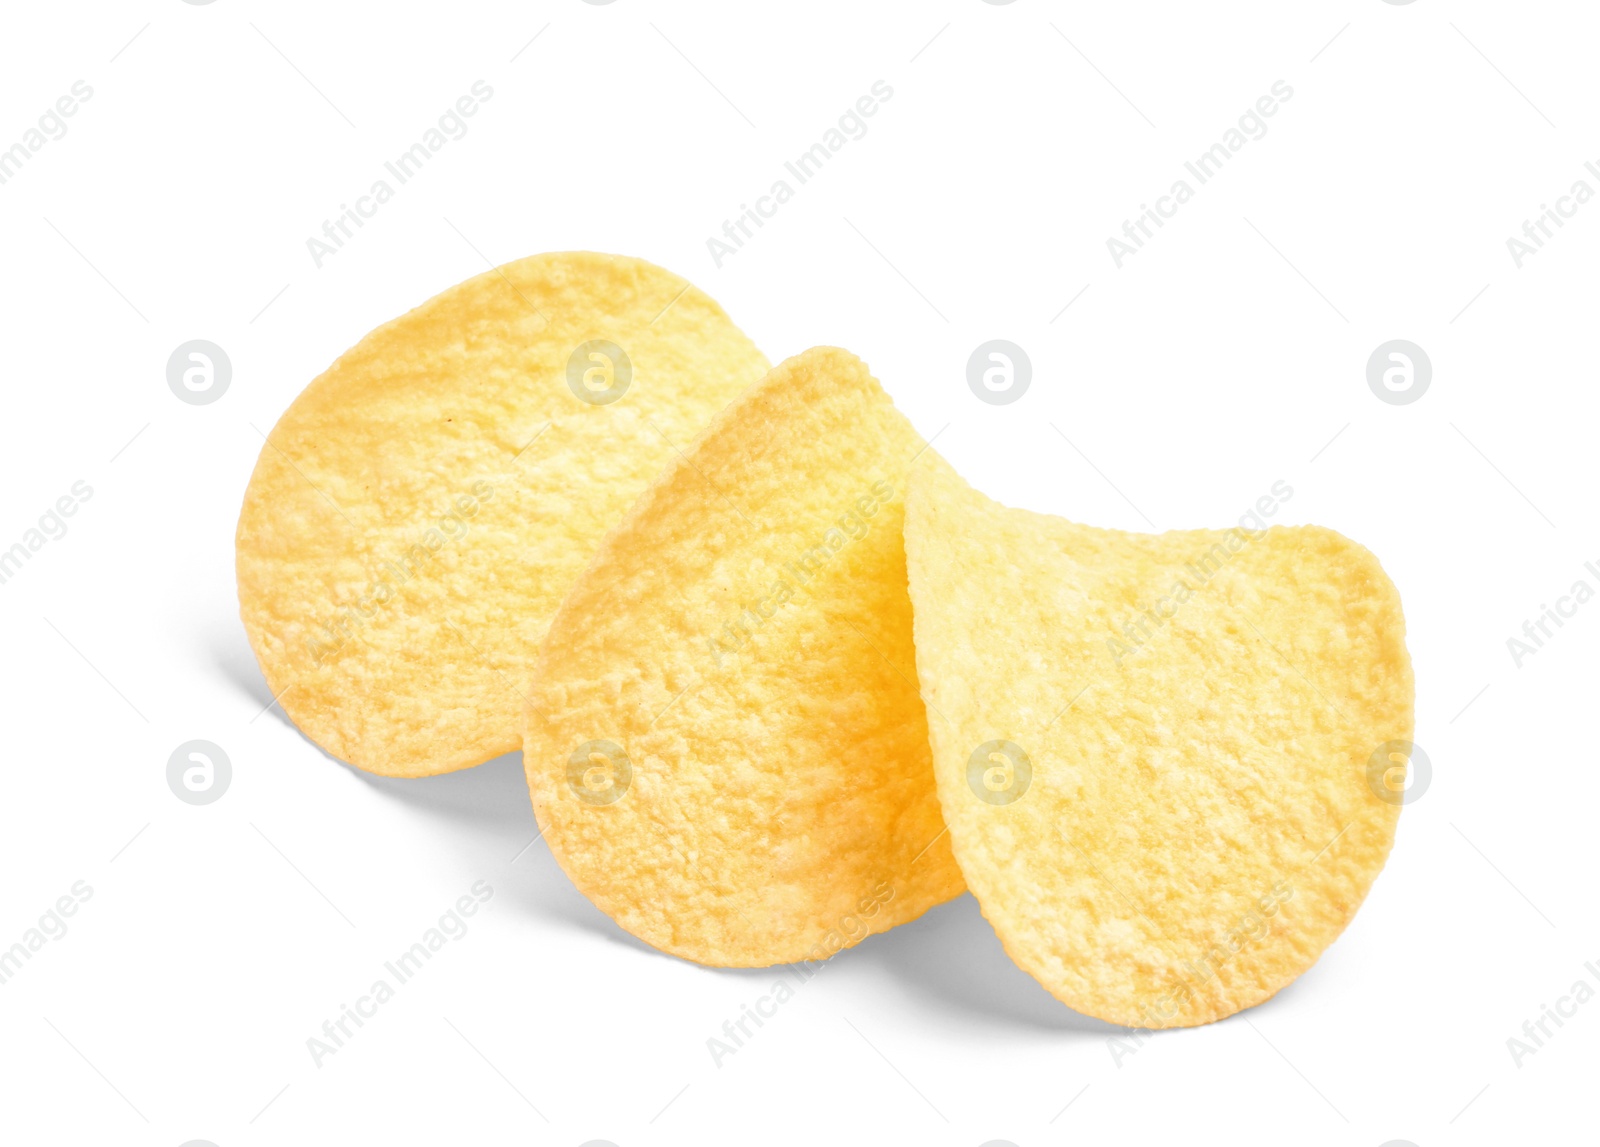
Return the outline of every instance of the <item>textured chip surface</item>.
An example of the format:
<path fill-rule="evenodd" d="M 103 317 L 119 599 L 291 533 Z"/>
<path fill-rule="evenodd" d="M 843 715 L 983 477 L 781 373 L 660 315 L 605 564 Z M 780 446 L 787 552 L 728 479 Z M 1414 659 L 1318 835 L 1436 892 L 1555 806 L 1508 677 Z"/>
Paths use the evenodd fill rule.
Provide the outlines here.
<path fill-rule="evenodd" d="M 966 881 L 1013 959 L 1069 1007 L 1115 1023 L 1146 1029 L 1207 1023 L 1267 999 L 1309 967 L 1349 922 L 1389 853 L 1398 819 L 1397 773 L 1377 788 L 1368 783 L 1369 762 L 1390 743 L 1411 738 L 1413 686 L 1398 595 L 1370 552 L 1329 530 L 1309 527 L 1129 534 L 1004 507 L 976 492 L 931 451 L 917 464 L 908 496 L 906 534 L 917 665 L 927 703 L 940 803 Z"/>
<path fill-rule="evenodd" d="M 369 334 L 306 388 L 267 436 L 246 493 L 237 531 L 237 575 L 242 619 L 270 689 L 300 729 L 333 755 L 374 773 L 422 777 L 470 766 L 517 747 L 531 657 L 562 597 L 611 528 L 685 442 L 769 367 L 765 359 L 712 300 L 677 276 L 635 258 L 565 252 L 525 258 L 467 280 Z"/>
<path fill-rule="evenodd" d="M 840 349 L 816 348 L 779 365 L 724 412 L 609 536 L 552 623 L 534 680 L 523 752 L 538 822 L 556 858 L 581 890 L 626 929 L 662 950 L 702 963 L 745 967 L 824 958 L 958 894 L 962 889 L 934 794 L 926 720 L 915 679 L 902 530 L 907 467 L 926 446 L 858 359 Z"/>

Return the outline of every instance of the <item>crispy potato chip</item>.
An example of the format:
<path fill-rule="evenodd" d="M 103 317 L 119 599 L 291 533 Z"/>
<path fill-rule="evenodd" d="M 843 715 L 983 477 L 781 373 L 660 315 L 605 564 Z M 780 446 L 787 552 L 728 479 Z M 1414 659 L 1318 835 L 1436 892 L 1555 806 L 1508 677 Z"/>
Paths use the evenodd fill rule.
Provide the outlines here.
<path fill-rule="evenodd" d="M 578 887 L 628 931 L 667 952 L 708 964 L 749 967 L 823 958 L 926 911 L 963 890 L 934 797 L 925 712 L 915 682 L 902 533 L 907 468 L 925 445 L 856 357 L 819 347 L 785 362 L 735 402 L 645 496 L 607 541 L 555 616 L 535 675 L 523 751 L 537 818 L 553 853 Z"/>
<path fill-rule="evenodd" d="M 908 499 L 906 533 L 917 664 L 926 697 L 940 802 L 962 873 L 1010 955 L 1057 997 L 1080 1012 L 1141 1029 L 1208 1023 L 1265 1000 L 1308 968 L 1349 922 L 1390 852 L 1412 725 L 1413 684 L 1398 594 L 1370 553 L 1334 532 L 1314 527 L 1129 534 L 1003 507 L 973 490 L 931 452 L 916 466 Z"/>
<path fill-rule="evenodd" d="M 769 367 L 764 357 L 711 299 L 676 276 L 638 259 L 568 252 L 529 257 L 468 280 L 369 334 L 305 389 L 267 437 L 246 493 L 237 532 L 237 572 L 242 618 L 269 686 L 298 727 L 330 753 L 374 773 L 423 777 L 469 766 L 518 747 L 528 664 L 558 604 L 610 529 L 684 442 Z"/>

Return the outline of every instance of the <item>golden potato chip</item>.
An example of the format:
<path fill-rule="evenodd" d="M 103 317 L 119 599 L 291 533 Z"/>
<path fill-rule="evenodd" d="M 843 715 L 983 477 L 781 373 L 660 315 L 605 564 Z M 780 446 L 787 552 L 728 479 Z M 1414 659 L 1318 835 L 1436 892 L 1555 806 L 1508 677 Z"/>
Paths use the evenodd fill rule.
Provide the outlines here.
<path fill-rule="evenodd" d="M 925 713 L 916 687 L 902 533 L 905 475 L 925 445 L 854 355 L 819 347 L 783 363 L 728 408 L 611 533 L 552 621 L 535 674 L 523 753 L 538 821 L 553 853 L 578 887 L 628 931 L 667 952 L 712 965 L 747 966 L 819 959 L 914 917 L 962 891 L 934 795 Z"/>
<path fill-rule="evenodd" d="M 567 252 L 525 258 L 470 279 L 372 332 L 304 390 L 268 435 L 245 496 L 237 533 L 237 572 L 242 618 L 270 689 L 300 728 L 330 753 L 374 773 L 422 777 L 465 767 L 518 747 L 528 665 L 558 604 L 609 529 L 662 469 L 738 393 L 766 373 L 768 362 L 712 300 L 677 276 L 635 258 Z"/>
<path fill-rule="evenodd" d="M 1010 955 L 1057 997 L 1080 1012 L 1141 1029 L 1210 1022 L 1267 999 L 1309 967 L 1347 925 L 1389 854 L 1412 725 L 1413 684 L 1398 594 L 1369 551 L 1328 530 L 1307 526 L 1128 534 L 1000 506 L 973 490 L 932 452 L 916 466 L 907 505 L 906 535 L 917 665 L 927 704 L 939 798 L 961 871 Z"/>

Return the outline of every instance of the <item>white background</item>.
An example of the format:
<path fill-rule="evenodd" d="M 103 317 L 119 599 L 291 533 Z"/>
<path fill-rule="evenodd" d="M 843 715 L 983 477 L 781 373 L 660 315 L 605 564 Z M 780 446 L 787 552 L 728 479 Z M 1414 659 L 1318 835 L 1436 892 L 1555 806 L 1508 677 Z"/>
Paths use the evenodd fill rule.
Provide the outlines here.
<path fill-rule="evenodd" d="M 1600 1002 L 1590 1002 L 1519 1068 L 1505 1042 L 1599 960 L 1593 724 L 1600 604 L 1590 604 L 1518 669 L 1505 641 L 1600 559 L 1594 504 L 1596 203 L 1517 269 L 1504 242 L 1600 159 L 1595 13 L 1582 3 L 1085 5 L 944 0 L 922 4 L 348 4 L 129 0 L 8 6 L 0 36 L 0 149 L 13 143 L 80 78 L 94 95 L 0 192 L 5 374 L 0 549 L 81 479 L 94 495 L 0 592 L 6 766 L 0 808 L 0 947 L 11 945 L 79 879 L 94 895 L 0 992 L 0 1137 L 29 1144 L 662 1143 L 1286 1142 L 1365 1145 L 1591 1141 Z M 260 438 L 303 385 L 370 328 L 494 262 L 572 247 L 639 254 L 696 280 L 777 360 L 820 342 L 854 349 L 919 427 L 976 485 L 1007 502 L 1127 529 L 1226 526 L 1281 478 L 1295 490 L 1281 520 L 1329 524 L 1373 548 L 1403 592 L 1432 786 L 1403 816 L 1393 857 L 1354 924 L 1313 969 L 1269 1003 L 1211 1027 L 1161 1034 L 1117 1062 L 1105 1024 L 1069 1013 L 1009 962 L 968 896 L 838 958 L 734 1057 L 714 1066 L 705 1041 L 777 977 L 700 968 L 647 950 L 587 904 L 537 842 L 518 757 L 430 781 L 379 780 L 331 761 L 273 710 L 236 615 L 231 535 Z M 448 948 L 333 1057 L 314 1067 L 306 1042 L 478 880 L 495 895 Z M 451 144 L 320 270 L 305 243 L 480 78 L 495 94 Z M 1280 79 L 1293 100 L 1120 271 L 1105 242 Z M 879 79 L 895 93 L 853 140 L 721 269 L 705 243 Z M 994 337 L 1025 347 L 1035 375 L 1021 402 L 985 406 L 966 387 L 966 356 Z M 191 808 L 166 787 L 167 755 L 194 737 L 225 747 L 235 778 L 217 804 Z M 184 405 L 165 384 L 168 354 L 194 337 L 226 348 L 234 380 L 214 405 Z M 1426 348 L 1435 377 L 1414 405 L 1379 402 L 1364 378 L 1368 354 L 1394 337 Z"/>

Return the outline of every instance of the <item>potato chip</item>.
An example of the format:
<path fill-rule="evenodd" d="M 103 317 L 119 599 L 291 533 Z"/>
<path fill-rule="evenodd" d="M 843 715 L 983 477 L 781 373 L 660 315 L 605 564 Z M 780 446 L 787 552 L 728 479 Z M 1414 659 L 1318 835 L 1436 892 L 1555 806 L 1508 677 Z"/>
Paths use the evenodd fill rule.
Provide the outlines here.
<path fill-rule="evenodd" d="M 1310 526 L 1128 534 L 1004 507 L 980 495 L 930 452 L 917 465 L 908 497 L 906 534 L 917 665 L 927 701 L 939 797 L 961 871 L 1010 955 L 1058 998 L 1080 1012 L 1136 1028 L 1208 1023 L 1265 1000 L 1308 968 L 1349 922 L 1390 852 L 1412 725 L 1413 684 L 1398 594 L 1370 553 L 1334 532 Z"/>
<path fill-rule="evenodd" d="M 529 663 L 557 606 L 602 539 L 669 460 L 742 390 L 765 374 L 768 362 L 713 301 L 676 275 L 634 258 L 567 252 L 526 258 L 470 279 L 371 333 L 306 388 L 267 437 L 245 496 L 237 533 L 237 571 L 242 618 L 269 687 L 302 731 L 335 756 L 374 773 L 422 777 L 470 766 L 518 747 Z"/>
<path fill-rule="evenodd" d="M 856 357 L 838 349 L 817 348 L 784 362 L 736 401 L 642 499 L 604 544 L 553 620 L 534 679 L 523 752 L 538 821 L 553 853 L 578 887 L 628 931 L 667 952 L 708 964 L 745 967 L 823 958 L 925 911 L 962 891 L 934 794 L 926 720 L 915 679 L 902 532 L 907 467 L 926 446 Z"/>

